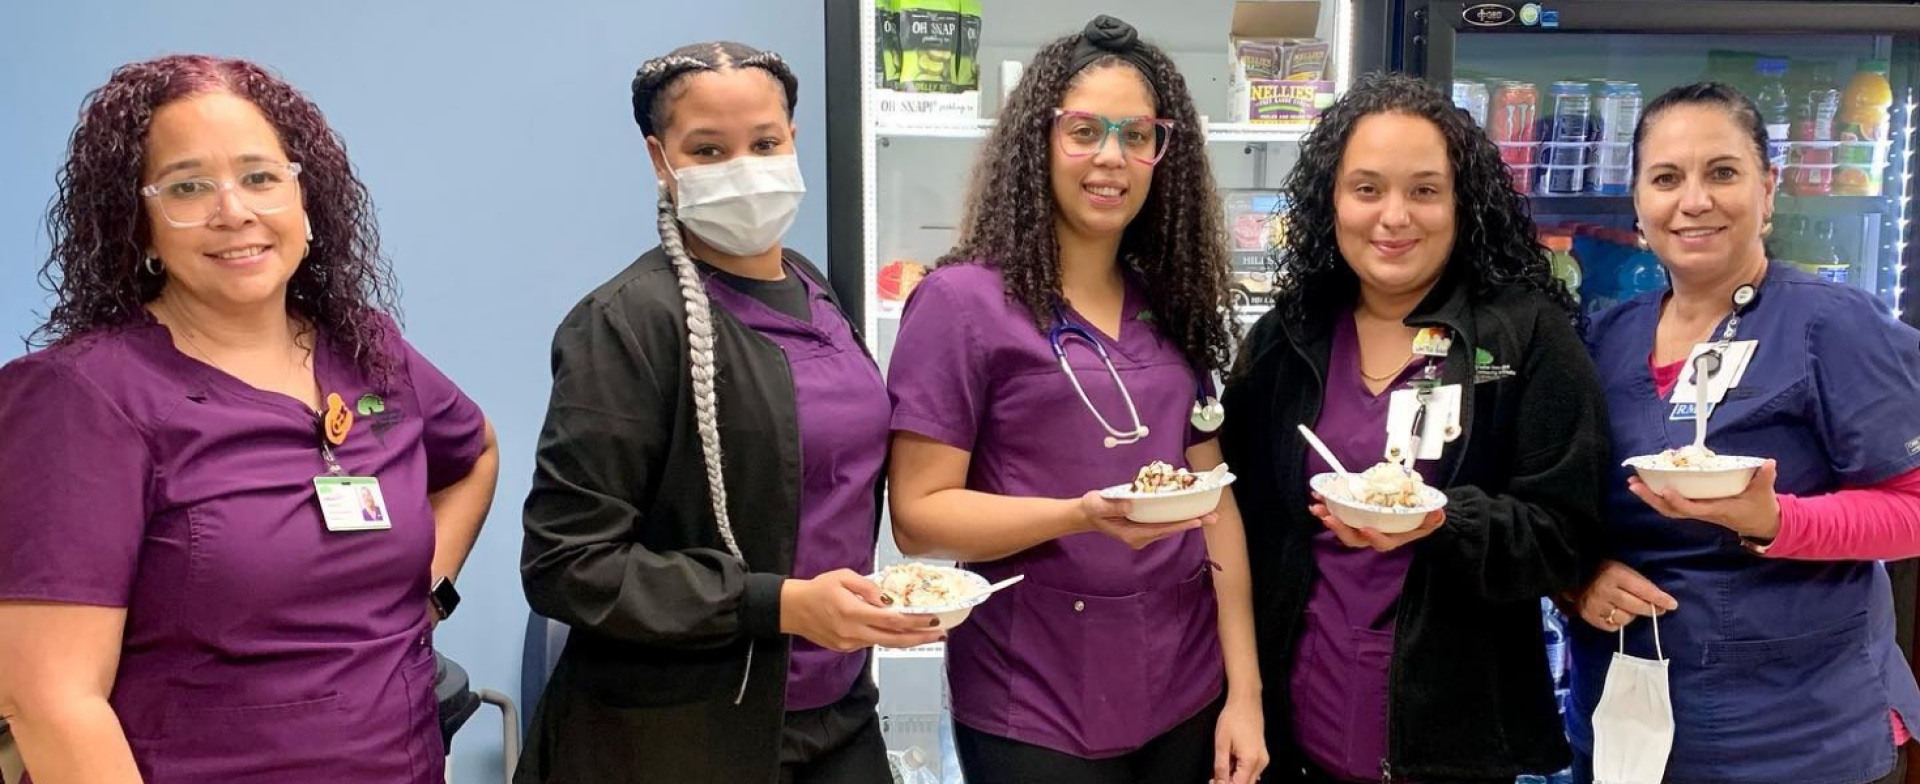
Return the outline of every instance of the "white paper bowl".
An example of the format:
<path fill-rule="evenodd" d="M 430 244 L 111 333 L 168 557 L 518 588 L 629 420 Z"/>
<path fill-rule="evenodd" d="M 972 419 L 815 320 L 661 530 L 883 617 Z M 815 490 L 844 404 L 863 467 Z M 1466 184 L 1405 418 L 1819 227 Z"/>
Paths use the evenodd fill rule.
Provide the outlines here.
<path fill-rule="evenodd" d="M 1765 462 L 1763 458 L 1739 456 L 1719 455 L 1713 459 L 1719 464 L 1715 468 L 1671 467 L 1658 465 L 1659 455 L 1644 455 L 1631 458 L 1623 462 L 1624 466 L 1632 468 L 1646 485 L 1656 493 L 1670 488 L 1682 497 L 1691 500 L 1711 500 L 1736 496 L 1745 490 L 1755 472 Z"/>
<path fill-rule="evenodd" d="M 914 607 L 896 606 L 889 608 L 904 615 L 932 615 L 938 618 L 938 625 L 930 628 L 943 630 L 954 628 L 966 620 L 974 607 L 982 603 L 991 595 L 986 592 L 991 585 L 985 578 L 975 572 L 949 567 L 931 567 L 941 571 L 960 575 L 963 582 L 975 589 L 968 597 L 937 605 Z M 880 574 L 876 573 L 868 576 L 877 586 L 880 582 Z"/>
<path fill-rule="evenodd" d="M 1131 503 L 1128 519 L 1135 523 L 1150 524 L 1168 524 L 1192 520 L 1215 510 L 1218 505 L 1222 489 L 1232 484 L 1237 478 L 1229 471 L 1216 484 L 1197 484 L 1193 487 L 1177 491 L 1158 493 L 1141 493 L 1132 491 L 1132 482 L 1101 490 L 1101 497 L 1110 500 L 1125 500 Z"/>
<path fill-rule="evenodd" d="M 1340 483 L 1340 475 L 1330 472 L 1310 477 L 1310 487 L 1325 499 L 1329 509 L 1337 520 L 1353 528 L 1367 528 L 1390 534 L 1406 533 L 1418 527 L 1427 515 L 1444 507 L 1448 501 L 1445 494 L 1439 490 L 1425 485 L 1421 486 L 1422 505 L 1416 508 L 1386 507 L 1359 503 L 1349 500 L 1345 493 L 1333 489 Z"/>

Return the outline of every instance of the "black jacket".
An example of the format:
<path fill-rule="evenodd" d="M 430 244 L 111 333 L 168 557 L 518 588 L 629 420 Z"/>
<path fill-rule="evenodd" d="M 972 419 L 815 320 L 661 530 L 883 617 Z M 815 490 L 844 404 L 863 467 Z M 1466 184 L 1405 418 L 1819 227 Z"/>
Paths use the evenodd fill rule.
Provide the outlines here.
<path fill-rule="evenodd" d="M 795 392 L 783 350 L 719 308 L 713 308 L 719 416 L 730 517 L 745 563 L 729 554 L 713 518 L 694 415 L 685 309 L 670 260 L 657 247 L 586 297 L 560 324 L 552 346 L 553 389 L 524 512 L 523 584 L 533 611 L 571 626 L 570 636 L 535 715 L 516 783 L 765 782 L 776 781 L 790 640 L 779 632 L 779 591 L 793 564 L 802 473 Z M 789 250 L 786 260 L 827 288 L 812 264 Z"/>
<path fill-rule="evenodd" d="M 1539 599 L 1576 587 L 1592 565 L 1609 454 L 1605 401 L 1593 366 L 1566 314 L 1536 292 L 1505 286 L 1484 298 L 1448 275 L 1405 321 L 1410 326 L 1448 326 L 1455 337 L 1443 369 L 1443 383 L 1463 385 L 1462 435 L 1445 448 L 1438 474 L 1448 499 L 1446 524 L 1416 544 L 1400 600 L 1389 681 L 1389 762 L 1393 775 L 1418 779 L 1511 777 L 1560 770 L 1570 761 L 1545 655 Z M 1244 479 L 1234 489 L 1244 520 L 1250 556 L 1272 778 L 1298 776 L 1304 759 L 1294 741 L 1288 685 L 1307 601 L 1317 575 L 1310 542 L 1324 528 L 1308 512 L 1307 447 L 1295 426 L 1318 421 L 1328 372 L 1332 319 L 1349 317 L 1346 308 L 1321 307 L 1304 330 L 1287 323 L 1279 311 L 1268 314 L 1249 333 L 1242 363 L 1223 393 L 1229 421 L 1220 438 L 1226 459 Z"/>

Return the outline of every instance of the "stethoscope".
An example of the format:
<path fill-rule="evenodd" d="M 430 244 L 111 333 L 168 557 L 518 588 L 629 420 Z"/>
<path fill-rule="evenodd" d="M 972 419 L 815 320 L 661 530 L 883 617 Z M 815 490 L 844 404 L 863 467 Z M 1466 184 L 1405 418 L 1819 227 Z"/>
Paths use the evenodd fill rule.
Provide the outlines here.
<path fill-rule="evenodd" d="M 1057 303 L 1054 307 L 1055 322 L 1049 332 L 1049 342 L 1060 368 L 1069 380 L 1083 404 L 1108 434 L 1102 441 L 1106 448 L 1135 443 L 1147 437 L 1150 431 L 1142 422 L 1129 392 L 1104 346 L 1090 331 L 1068 320 L 1063 309 Z M 1115 428 L 1091 401 L 1068 361 L 1065 349 L 1065 338 L 1077 337 L 1090 345 L 1108 371 L 1122 397 L 1133 426 L 1125 430 Z M 1196 385 L 1195 400 L 1190 412 L 1190 423 L 1201 432 L 1211 433 L 1219 429 L 1224 421 L 1224 410 L 1217 398 L 1208 395 L 1203 381 Z"/>

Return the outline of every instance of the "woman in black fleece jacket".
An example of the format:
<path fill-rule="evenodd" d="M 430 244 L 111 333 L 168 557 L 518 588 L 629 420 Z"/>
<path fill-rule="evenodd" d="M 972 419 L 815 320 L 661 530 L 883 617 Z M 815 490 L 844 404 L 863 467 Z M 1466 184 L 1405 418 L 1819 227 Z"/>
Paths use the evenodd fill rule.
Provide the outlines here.
<path fill-rule="evenodd" d="M 1604 399 L 1579 337 L 1579 308 L 1553 274 L 1496 147 L 1434 87 L 1406 76 L 1372 75 L 1361 79 L 1309 135 L 1288 185 L 1287 272 L 1273 310 L 1252 329 L 1224 395 L 1228 418 L 1221 445 L 1242 482 L 1235 487 L 1247 526 L 1273 781 L 1511 782 L 1517 774 L 1556 772 L 1569 762 L 1541 633 L 1540 600 L 1578 585 L 1590 564 L 1609 452 Z M 1388 410 L 1409 408 L 1423 385 L 1430 393 L 1428 443 L 1415 467 L 1448 501 L 1410 533 L 1390 534 L 1348 527 L 1329 515 L 1307 480 L 1326 469 L 1295 428 L 1313 426 L 1346 465 L 1357 472 L 1389 452 Z M 1409 349 L 1422 333 L 1451 341 L 1430 356 Z M 1444 404 L 1452 390 L 1460 392 L 1456 420 Z"/>

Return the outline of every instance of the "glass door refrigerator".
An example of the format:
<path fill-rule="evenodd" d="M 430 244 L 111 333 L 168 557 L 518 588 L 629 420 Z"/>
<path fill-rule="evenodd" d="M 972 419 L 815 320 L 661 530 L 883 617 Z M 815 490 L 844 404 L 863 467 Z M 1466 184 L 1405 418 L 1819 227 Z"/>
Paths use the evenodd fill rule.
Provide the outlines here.
<path fill-rule="evenodd" d="M 1378 68 L 1384 55 L 1354 64 L 1355 0 L 1200 0 L 1182 5 L 1155 0 L 826 0 L 829 275 L 885 373 L 905 300 L 921 277 L 955 242 L 972 167 L 1002 102 L 1027 61 L 1046 41 L 1078 31 L 1099 13 L 1122 18 L 1175 58 L 1204 118 L 1203 127 L 1175 132 L 1204 134 L 1233 240 L 1236 312 L 1248 324 L 1267 308 L 1276 265 L 1278 189 L 1297 157 L 1315 103 L 1330 103 L 1359 67 Z M 912 650 L 879 650 L 875 657 L 883 731 L 902 782 L 947 784 L 960 780 L 947 713 L 943 648 L 934 645 Z M 888 520 L 883 522 L 877 560 L 879 567 L 906 560 L 894 546 Z M 1063 498 L 1091 488 L 1063 488 Z"/>
<path fill-rule="evenodd" d="M 1376 0 L 1387 18 L 1367 17 L 1394 41 L 1386 57 L 1390 67 L 1421 74 L 1452 92 L 1457 105 L 1481 122 L 1507 159 L 1515 188 L 1528 194 L 1537 227 L 1562 279 L 1574 284 L 1589 313 L 1667 284 L 1653 256 L 1635 246 L 1629 143 L 1640 109 L 1669 88 L 1705 80 L 1725 82 L 1756 99 L 1772 140 L 1769 156 L 1781 172 L 1769 254 L 1815 274 L 1869 292 L 1911 325 L 1920 316 L 1910 264 L 1913 131 L 1916 77 L 1920 77 L 1920 6 L 1890 3 L 1709 0 L 1652 3 L 1641 0 L 1564 0 L 1560 2 L 1464 2 L 1460 0 Z M 1915 562 L 1891 563 L 1901 643 L 1912 658 Z M 1547 643 L 1557 674 L 1565 671 L 1559 642 L 1565 621 L 1548 605 L 1543 610 Z"/>
<path fill-rule="evenodd" d="M 1773 139 L 1770 155 L 1782 172 L 1770 251 L 1775 258 L 1872 293 L 1911 323 L 1915 316 L 1905 283 L 1912 166 L 1909 151 L 1916 70 L 1920 62 L 1920 7 L 1900 4 L 1711 0 L 1690 2 L 1577 0 L 1537 3 L 1486 3 L 1455 0 L 1408 0 L 1400 7 L 1398 64 L 1452 90 L 1457 104 L 1480 120 L 1510 163 L 1515 187 L 1529 194 L 1540 231 L 1591 311 L 1664 284 L 1663 274 L 1631 246 L 1630 139 L 1640 108 L 1669 88 L 1702 80 L 1726 82 L 1756 99 Z"/>

